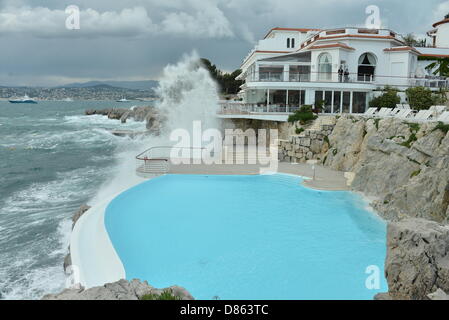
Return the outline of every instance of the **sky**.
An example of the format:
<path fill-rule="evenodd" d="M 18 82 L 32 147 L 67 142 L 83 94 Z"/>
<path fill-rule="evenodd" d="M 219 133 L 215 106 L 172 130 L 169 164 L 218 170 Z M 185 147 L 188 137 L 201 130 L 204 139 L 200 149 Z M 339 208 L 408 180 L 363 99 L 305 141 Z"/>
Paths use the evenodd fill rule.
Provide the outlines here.
<path fill-rule="evenodd" d="M 449 0 L 293 0 L 66 0 L 0 0 L 0 86 L 24 85 L 35 86 L 52 86 L 92 80 L 131 80 L 158 79 L 165 65 L 175 63 L 185 54 L 195 50 L 202 57 L 207 58 L 223 70 L 232 71 L 240 67 L 242 60 L 260 39 L 273 27 L 328 28 L 347 26 L 363 26 L 367 17 L 365 10 L 368 5 L 379 6 L 382 26 L 403 34 L 412 33 L 423 37 L 434 22 L 441 20 L 449 11 Z M 68 29 L 65 22 L 71 14 L 65 10 L 69 6 L 77 6 L 80 11 L 79 29 Z"/>

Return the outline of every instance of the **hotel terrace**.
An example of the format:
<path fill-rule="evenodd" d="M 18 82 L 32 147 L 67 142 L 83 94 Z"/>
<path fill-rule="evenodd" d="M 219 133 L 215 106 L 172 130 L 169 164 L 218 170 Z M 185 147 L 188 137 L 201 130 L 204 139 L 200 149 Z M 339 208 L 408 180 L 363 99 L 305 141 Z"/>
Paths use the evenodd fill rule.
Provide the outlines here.
<path fill-rule="evenodd" d="M 272 113 L 288 113 L 297 109 L 300 105 L 313 104 L 317 101 L 324 101 L 323 113 L 361 113 L 365 112 L 371 99 L 380 93 L 379 88 L 390 86 L 399 89 L 402 102 L 406 104 L 405 88 L 423 86 L 435 90 L 442 88 L 449 88 L 449 79 L 437 76 L 425 68 L 432 62 L 429 58 L 442 57 L 449 57 L 449 17 L 432 25 L 434 29 L 428 32 L 428 36 L 432 38 L 432 47 L 415 48 L 406 45 L 402 37 L 394 31 L 386 29 L 371 29 L 351 27 L 324 30 L 292 28 L 273 28 L 266 35 L 245 58 L 241 66 L 242 72 L 237 79 L 245 81 L 238 95 L 241 101 L 221 104 L 223 117 L 237 112 Z M 265 120 L 277 120 L 272 116 Z"/>

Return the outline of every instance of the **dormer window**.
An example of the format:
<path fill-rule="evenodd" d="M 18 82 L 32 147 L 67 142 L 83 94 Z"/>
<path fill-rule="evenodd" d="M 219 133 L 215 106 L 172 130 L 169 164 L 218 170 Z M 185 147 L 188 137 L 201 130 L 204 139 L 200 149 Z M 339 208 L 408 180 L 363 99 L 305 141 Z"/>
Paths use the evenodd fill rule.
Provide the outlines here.
<path fill-rule="evenodd" d="M 291 40 L 291 48 L 294 48 L 295 46 L 295 40 L 293 37 Z"/>
<path fill-rule="evenodd" d="M 294 48 L 295 46 L 295 39 L 293 38 L 287 38 L 287 48 Z"/>
<path fill-rule="evenodd" d="M 290 38 L 287 38 L 287 48 L 290 48 Z"/>

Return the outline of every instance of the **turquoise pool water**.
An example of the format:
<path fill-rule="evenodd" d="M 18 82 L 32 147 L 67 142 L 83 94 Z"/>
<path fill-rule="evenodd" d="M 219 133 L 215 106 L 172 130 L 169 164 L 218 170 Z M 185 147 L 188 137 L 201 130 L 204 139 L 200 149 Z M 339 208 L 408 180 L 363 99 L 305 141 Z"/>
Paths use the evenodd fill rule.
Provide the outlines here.
<path fill-rule="evenodd" d="M 155 287 L 165 287 L 176 284 L 183 286 L 197 299 L 372 299 L 377 292 L 387 291 L 387 285 L 382 273 L 386 251 L 386 224 L 365 208 L 365 203 L 358 195 L 348 192 L 331 192 L 311 190 L 300 185 L 301 177 L 277 174 L 273 175 L 235 176 L 190 175 L 166 175 L 150 180 L 124 192 L 112 201 L 106 210 L 105 225 L 114 247 L 123 263 L 128 279 L 137 278 L 146 280 Z M 365 282 L 369 274 L 364 272 L 370 264 L 380 267 L 380 289 L 367 289 Z"/>

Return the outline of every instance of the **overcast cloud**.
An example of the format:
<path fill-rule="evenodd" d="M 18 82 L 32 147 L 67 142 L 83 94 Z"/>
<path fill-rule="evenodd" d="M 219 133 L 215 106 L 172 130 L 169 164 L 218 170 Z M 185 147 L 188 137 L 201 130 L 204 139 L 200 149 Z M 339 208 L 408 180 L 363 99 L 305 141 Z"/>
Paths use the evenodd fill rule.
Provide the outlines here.
<path fill-rule="evenodd" d="M 449 0 L 404 1 L 399 0 L 232 0 L 54 0 L 0 0 L 0 85 L 57 85 L 74 81 L 85 81 L 93 79 L 116 79 L 120 80 L 157 79 L 165 64 L 176 62 L 184 53 L 195 50 L 215 63 L 222 69 L 231 70 L 238 68 L 243 58 L 259 39 L 272 27 L 305 27 L 322 28 L 363 25 L 366 18 L 365 9 L 368 5 L 378 5 L 381 11 L 382 26 L 403 33 L 414 33 L 422 37 L 431 28 L 431 24 L 443 18 L 449 11 Z M 80 30 L 68 30 L 65 26 L 67 15 L 64 8 L 73 4 L 80 8 Z"/>

